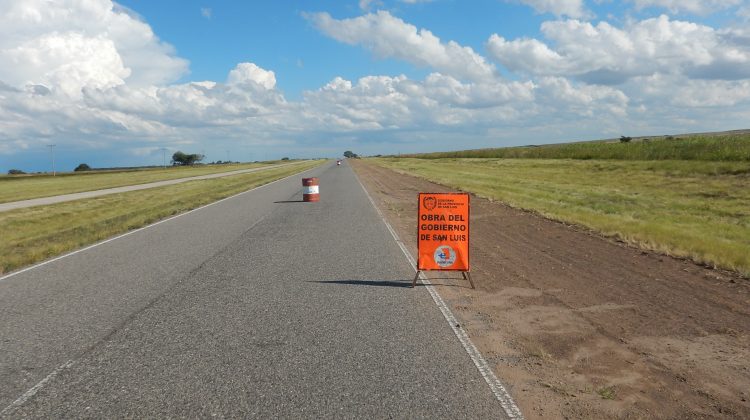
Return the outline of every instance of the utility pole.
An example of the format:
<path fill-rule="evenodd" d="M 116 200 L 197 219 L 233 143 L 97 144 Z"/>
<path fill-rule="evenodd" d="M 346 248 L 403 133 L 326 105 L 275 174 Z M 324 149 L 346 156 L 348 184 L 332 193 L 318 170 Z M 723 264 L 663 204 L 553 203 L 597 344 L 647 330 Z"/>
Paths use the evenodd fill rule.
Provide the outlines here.
<path fill-rule="evenodd" d="M 162 147 L 162 148 L 158 149 L 161 150 L 163 155 L 163 168 L 166 169 L 166 153 L 167 149 Z"/>
<path fill-rule="evenodd" d="M 46 146 L 50 148 L 52 159 L 52 168 L 53 176 L 56 176 L 55 165 L 55 154 L 54 149 L 55 151 L 56 144 L 51 144 Z"/>

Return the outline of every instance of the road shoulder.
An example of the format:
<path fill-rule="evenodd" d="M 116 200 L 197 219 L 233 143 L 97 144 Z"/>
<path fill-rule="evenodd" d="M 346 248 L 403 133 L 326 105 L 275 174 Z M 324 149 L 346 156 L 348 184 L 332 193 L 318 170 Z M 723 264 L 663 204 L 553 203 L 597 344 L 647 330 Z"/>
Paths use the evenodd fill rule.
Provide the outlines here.
<path fill-rule="evenodd" d="M 472 200 L 472 270 L 478 289 L 473 291 L 459 278 L 431 273 L 430 277 L 498 376 L 509 386 L 527 418 L 554 417 L 591 418 L 662 416 L 669 417 L 750 417 L 750 369 L 746 360 L 750 360 L 750 284 L 735 274 L 708 269 L 686 261 L 637 250 L 577 228 L 548 220 L 536 215 L 476 197 Z M 351 165 L 408 248 L 415 253 L 416 194 L 420 191 L 443 192 L 449 189 L 412 176 L 399 174 L 363 161 L 354 161 Z"/>

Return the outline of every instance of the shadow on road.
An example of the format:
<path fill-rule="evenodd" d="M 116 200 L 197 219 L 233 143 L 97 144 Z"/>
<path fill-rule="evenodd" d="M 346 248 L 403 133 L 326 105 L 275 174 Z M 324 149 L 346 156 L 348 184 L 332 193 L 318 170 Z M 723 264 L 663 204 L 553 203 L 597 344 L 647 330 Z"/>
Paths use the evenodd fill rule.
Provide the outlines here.
<path fill-rule="evenodd" d="M 396 287 L 407 288 L 411 288 L 411 281 L 409 280 L 398 281 L 380 280 L 322 280 L 320 281 L 309 281 L 307 282 L 326 284 L 352 285 L 361 286 Z"/>
<path fill-rule="evenodd" d="M 307 281 L 312 283 L 331 284 L 346 285 L 365 286 L 388 287 L 411 288 L 412 280 L 395 280 L 397 281 L 389 280 L 321 280 L 317 281 Z M 436 286 L 456 286 L 449 284 L 444 284 L 431 282 L 431 285 Z M 425 286 L 421 282 L 417 282 L 417 287 Z"/>
<path fill-rule="evenodd" d="M 305 201 L 301 200 L 286 200 L 282 201 L 276 201 L 273 203 L 302 203 Z"/>

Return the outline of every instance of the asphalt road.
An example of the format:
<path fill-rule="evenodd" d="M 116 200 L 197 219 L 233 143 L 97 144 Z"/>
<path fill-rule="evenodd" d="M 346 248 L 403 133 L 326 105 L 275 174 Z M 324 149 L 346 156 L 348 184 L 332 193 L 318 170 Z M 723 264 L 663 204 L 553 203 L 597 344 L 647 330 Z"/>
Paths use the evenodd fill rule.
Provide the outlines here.
<path fill-rule="evenodd" d="M 66 418 L 137 417 L 470 418 L 503 418 L 503 410 L 425 289 L 408 287 L 414 272 L 367 198 L 349 166 L 323 165 L 304 174 L 320 177 L 321 202 L 301 203 L 301 175 L 286 179 L 0 281 L 0 417 Z"/>
<path fill-rule="evenodd" d="M 252 172 L 256 172 L 279 167 L 296 164 L 301 162 L 289 163 L 225 172 L 168 180 L 112 188 L 51 196 L 4 203 L 0 203 L 0 212 L 8 211 L 23 208 L 45 205 L 96 197 L 106 195 L 153 188 L 182 183 L 195 180 L 211 179 Z"/>

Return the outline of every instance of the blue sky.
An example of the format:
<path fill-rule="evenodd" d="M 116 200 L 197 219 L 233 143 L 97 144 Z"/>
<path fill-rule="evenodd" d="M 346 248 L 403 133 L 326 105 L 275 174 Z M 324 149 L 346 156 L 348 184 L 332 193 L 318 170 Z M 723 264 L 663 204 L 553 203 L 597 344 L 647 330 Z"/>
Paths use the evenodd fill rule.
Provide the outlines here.
<path fill-rule="evenodd" d="M 0 0 L 0 170 L 47 171 L 51 166 L 50 144 L 54 144 L 58 170 L 69 170 L 83 162 L 95 167 L 161 164 L 163 148 L 206 154 L 208 160 L 255 160 L 288 157 L 334 157 L 349 149 L 364 155 L 535 144 L 635 135 L 649 135 L 747 128 L 750 117 L 750 7 L 747 0 L 589 0 L 389 0 L 243 2 L 212 0 L 126 0 L 114 3 L 109 0 Z"/>

